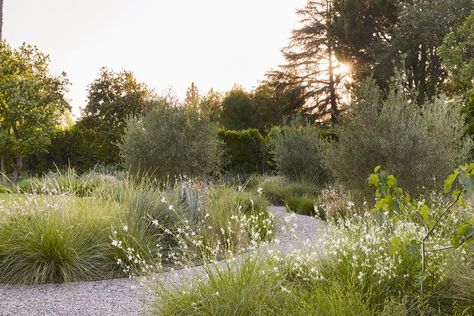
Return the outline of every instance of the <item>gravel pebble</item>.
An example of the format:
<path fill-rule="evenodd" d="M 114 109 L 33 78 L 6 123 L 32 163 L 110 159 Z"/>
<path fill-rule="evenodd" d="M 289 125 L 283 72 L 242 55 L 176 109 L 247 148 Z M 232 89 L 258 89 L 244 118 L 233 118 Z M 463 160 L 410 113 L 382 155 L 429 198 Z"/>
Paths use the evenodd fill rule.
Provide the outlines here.
<path fill-rule="evenodd" d="M 91 282 L 75 282 L 64 284 L 48 284 L 31 286 L 25 285 L 10 285 L 0 284 L 0 315 L 19 315 L 145 315 L 150 313 L 146 310 L 154 296 L 143 285 L 135 279 L 114 279 Z M 279 242 L 269 246 L 287 253 L 298 248 L 303 249 L 308 241 L 314 242 L 326 227 L 325 223 L 311 217 L 287 213 L 284 207 L 272 206 L 270 210 L 275 217 L 276 225 L 276 238 Z M 165 273 L 161 275 L 174 286 L 178 286 L 187 279 L 203 271 L 202 267 L 195 267 L 189 269 Z"/>

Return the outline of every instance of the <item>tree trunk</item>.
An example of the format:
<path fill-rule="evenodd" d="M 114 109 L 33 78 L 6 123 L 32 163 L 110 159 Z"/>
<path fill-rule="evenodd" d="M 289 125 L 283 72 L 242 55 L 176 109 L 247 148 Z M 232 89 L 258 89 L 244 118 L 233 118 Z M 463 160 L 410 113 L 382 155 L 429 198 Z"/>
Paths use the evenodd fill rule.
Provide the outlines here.
<path fill-rule="evenodd" d="M 4 39 L 3 38 L 3 32 L 2 34 L 3 26 L 3 0 L 0 0 L 0 40 Z"/>
<path fill-rule="evenodd" d="M 331 111 L 330 109 L 331 115 L 331 122 L 334 126 L 337 122 L 337 118 L 339 115 L 339 110 L 337 106 L 337 98 L 335 86 L 334 69 L 333 50 L 331 46 L 332 45 L 328 45 L 328 65 L 329 83 L 330 103 Z"/>
<path fill-rule="evenodd" d="M 0 157 L 0 169 L 2 174 L 2 178 L 5 178 L 7 174 L 6 165 L 5 156 L 6 155 L 2 153 Z"/>
<path fill-rule="evenodd" d="M 23 160 L 21 155 L 18 155 L 16 161 L 16 163 L 14 171 L 13 171 L 11 179 L 10 179 L 12 183 L 16 184 L 18 181 L 23 165 Z"/>
<path fill-rule="evenodd" d="M 327 36 L 327 47 L 328 61 L 329 89 L 331 120 L 331 122 L 334 126 L 337 122 L 337 119 L 339 115 L 339 110 L 337 106 L 337 98 L 336 85 L 334 71 L 334 60 L 333 51 L 334 53 L 333 45 L 333 41 L 329 35 L 331 27 L 327 26 L 326 32 Z M 326 20 L 327 24 L 332 26 L 332 3 L 333 2 L 329 1 L 325 3 L 327 4 L 326 11 L 327 15 Z"/>

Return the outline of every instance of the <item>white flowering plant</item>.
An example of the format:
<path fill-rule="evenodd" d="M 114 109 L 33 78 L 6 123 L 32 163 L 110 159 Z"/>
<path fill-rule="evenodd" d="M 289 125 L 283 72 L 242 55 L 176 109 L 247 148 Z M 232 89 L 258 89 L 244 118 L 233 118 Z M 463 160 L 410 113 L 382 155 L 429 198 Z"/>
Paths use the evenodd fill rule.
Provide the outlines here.
<path fill-rule="evenodd" d="M 446 255 L 442 252 L 450 250 L 466 251 L 463 247 L 467 242 L 472 241 L 474 234 L 474 220 L 473 211 L 466 201 L 465 194 L 474 194 L 474 163 L 458 167 L 444 182 L 444 193 L 451 193 L 452 201 L 443 208 L 432 207 L 425 200 L 411 198 L 409 194 L 397 185 L 397 181 L 394 176 L 382 171 L 379 166 L 374 169 L 374 173 L 369 176 L 369 183 L 376 188 L 376 202 L 373 209 L 376 212 L 382 212 L 389 216 L 395 228 L 403 225 L 412 227 L 413 233 L 406 234 L 409 229 L 405 229 L 405 237 L 395 235 L 391 241 L 391 248 L 395 251 L 402 249 L 407 249 L 408 253 L 419 259 L 419 272 L 417 280 L 422 289 L 426 281 L 433 281 L 440 276 L 440 267 L 435 264 L 437 259 Z"/>

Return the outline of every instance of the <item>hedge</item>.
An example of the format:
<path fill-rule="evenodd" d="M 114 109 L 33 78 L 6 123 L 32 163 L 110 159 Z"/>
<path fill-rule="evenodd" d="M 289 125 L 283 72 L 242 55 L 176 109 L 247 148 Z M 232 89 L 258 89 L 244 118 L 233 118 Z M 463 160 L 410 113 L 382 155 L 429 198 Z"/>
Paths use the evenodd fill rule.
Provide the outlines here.
<path fill-rule="evenodd" d="M 224 170 L 227 172 L 243 174 L 260 173 L 265 172 L 267 167 L 266 163 L 268 150 L 265 139 L 257 129 L 238 130 L 228 130 L 220 129 L 218 132 L 219 137 L 225 142 L 224 165 Z"/>

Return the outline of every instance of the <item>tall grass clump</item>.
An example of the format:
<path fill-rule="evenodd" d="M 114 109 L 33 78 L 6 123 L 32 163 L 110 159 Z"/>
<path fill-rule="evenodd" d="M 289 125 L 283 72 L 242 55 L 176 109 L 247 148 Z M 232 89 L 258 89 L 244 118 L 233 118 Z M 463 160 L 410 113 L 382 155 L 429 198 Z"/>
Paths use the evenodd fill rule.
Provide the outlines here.
<path fill-rule="evenodd" d="M 241 265 L 229 264 L 223 266 L 208 265 L 205 269 L 206 280 L 197 280 L 186 285 L 179 291 L 157 291 L 158 297 L 153 306 L 154 314 L 163 315 L 284 315 L 290 311 L 289 306 L 295 307 L 295 298 L 282 291 L 284 279 L 274 273 L 268 273 L 264 267 L 265 263 L 253 258 L 246 258 Z M 291 315 L 297 315 L 297 309 L 293 309 Z"/>
<path fill-rule="evenodd" d="M 427 191 L 440 188 L 440 184 L 452 169 L 467 159 L 467 155 L 472 147 L 472 143 L 464 138 L 465 129 L 464 122 L 460 107 L 455 104 L 448 104 L 443 98 L 429 102 L 424 106 L 416 106 L 404 96 L 402 87 L 394 86 L 386 98 L 382 97 L 374 81 L 368 81 L 354 95 L 351 113 L 336 129 L 337 141 L 324 145 L 325 162 L 338 182 L 347 189 L 368 196 L 370 191 L 362 175 L 370 174 L 374 166 L 378 165 L 396 176 L 402 186 L 412 194 L 420 194 L 426 189 Z"/>
<path fill-rule="evenodd" d="M 88 196 L 92 195 L 93 191 L 104 184 L 118 182 L 118 178 L 114 175 L 90 171 L 81 175 L 77 173 L 74 169 L 69 168 L 64 171 L 51 172 L 39 178 L 29 178 L 22 180 L 18 183 L 16 191 L 20 193 L 33 193 L 56 194 L 65 194 L 79 196 Z"/>
<path fill-rule="evenodd" d="M 228 187 L 217 187 L 190 182 L 185 184 L 180 184 L 163 195 L 159 202 L 165 204 L 166 213 L 172 213 L 176 218 L 171 225 L 167 225 L 166 221 L 151 214 L 141 217 L 142 225 L 149 225 L 157 232 L 162 235 L 161 239 L 155 242 L 145 256 L 126 241 L 130 236 L 119 232 L 112 242 L 118 251 L 122 251 L 129 260 L 121 260 L 124 270 L 131 274 L 155 273 L 167 268 L 182 268 L 230 257 L 247 251 L 256 247 L 260 244 L 269 241 L 273 235 L 273 218 L 268 211 L 265 199 L 256 193 L 237 191 Z M 136 246 L 142 248 L 144 243 L 139 242 Z M 137 261 L 140 269 L 135 269 Z"/>
<path fill-rule="evenodd" d="M 280 177 L 267 177 L 260 182 L 258 187 L 262 189 L 263 194 L 272 204 L 279 205 L 284 205 L 287 199 L 297 197 L 301 197 L 314 198 L 318 196 L 321 187 L 311 183 L 293 181 Z"/>
<path fill-rule="evenodd" d="M 2 204 L 0 210 L 4 215 L 0 224 L 0 283 L 22 283 L 31 284 L 109 278 L 121 275 L 114 258 L 107 257 L 110 241 L 110 230 L 117 215 L 118 209 L 117 205 L 106 203 L 102 201 L 88 200 L 61 195 L 38 196 L 34 195 L 24 195 L 17 199 L 11 200 L 7 204 Z"/>

